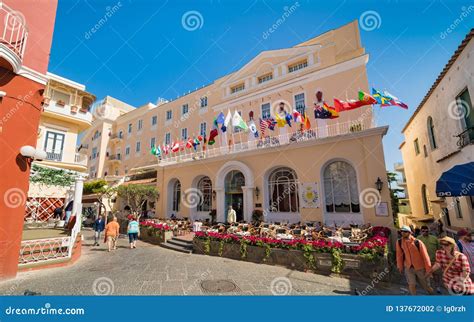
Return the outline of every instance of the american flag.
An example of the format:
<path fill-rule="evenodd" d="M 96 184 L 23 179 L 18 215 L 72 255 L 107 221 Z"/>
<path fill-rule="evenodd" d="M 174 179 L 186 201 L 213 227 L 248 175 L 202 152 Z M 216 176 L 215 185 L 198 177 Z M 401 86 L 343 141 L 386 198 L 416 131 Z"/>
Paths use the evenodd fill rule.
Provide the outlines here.
<path fill-rule="evenodd" d="M 262 137 L 265 136 L 265 132 L 268 127 L 268 123 L 267 121 L 260 118 L 259 121 L 261 132 L 262 133 Z"/>

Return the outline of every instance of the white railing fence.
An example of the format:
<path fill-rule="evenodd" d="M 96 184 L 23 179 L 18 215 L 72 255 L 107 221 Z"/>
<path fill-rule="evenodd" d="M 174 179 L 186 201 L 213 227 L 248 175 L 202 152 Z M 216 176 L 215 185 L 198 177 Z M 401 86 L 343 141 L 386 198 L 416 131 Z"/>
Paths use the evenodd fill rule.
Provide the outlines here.
<path fill-rule="evenodd" d="M 221 145 L 215 147 L 207 145 L 205 150 L 201 143 L 197 150 L 185 148 L 183 151 L 179 151 L 174 153 L 170 152 L 166 155 L 162 155 L 159 164 L 163 165 L 190 161 L 204 158 L 208 158 L 240 152 L 249 151 L 273 147 L 282 147 L 286 145 L 305 141 L 316 140 L 363 131 L 372 128 L 373 124 L 370 118 L 366 118 L 361 120 L 330 124 L 302 131 L 298 130 L 300 124 L 294 124 L 292 128 L 284 128 L 289 132 L 275 135 L 270 135 L 281 128 L 275 127 L 275 131 L 266 130 L 267 137 L 263 138 L 248 139 L 250 134 L 245 132 L 240 132 L 227 135 L 232 144 L 218 144 L 222 141 L 221 136 L 225 136 L 219 129 L 219 134 L 216 138 L 216 145 Z"/>
<path fill-rule="evenodd" d="M 24 16 L 20 13 L 12 9 L 2 2 L 0 2 L 0 43 L 7 46 L 10 49 L 22 60 L 23 58 L 27 40 L 28 36 L 28 32 L 25 21 Z"/>
<path fill-rule="evenodd" d="M 19 266 L 23 266 L 28 264 L 37 263 L 60 259 L 69 258 L 69 251 L 72 247 L 74 241 L 71 242 L 71 237 L 61 237 L 42 239 L 30 240 L 22 241 L 21 244 L 19 260 Z"/>

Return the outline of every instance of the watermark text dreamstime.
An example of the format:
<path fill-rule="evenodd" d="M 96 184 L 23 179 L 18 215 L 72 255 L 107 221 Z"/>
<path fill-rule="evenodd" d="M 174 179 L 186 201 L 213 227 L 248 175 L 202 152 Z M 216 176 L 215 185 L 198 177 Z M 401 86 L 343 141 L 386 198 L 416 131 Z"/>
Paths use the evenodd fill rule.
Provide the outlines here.
<path fill-rule="evenodd" d="M 115 5 L 106 7 L 106 11 L 102 17 L 96 22 L 92 28 L 85 32 L 84 37 L 84 38 L 88 40 L 92 38 L 92 36 L 102 28 L 115 14 L 121 7 L 122 9 L 122 4 L 119 0 Z"/>
<path fill-rule="evenodd" d="M 266 30 L 263 32 L 262 37 L 265 40 L 269 38 L 271 34 L 277 30 L 300 6 L 299 2 L 298 1 L 293 4 L 294 5 L 288 6 L 283 7 L 284 10 L 283 14 Z"/>

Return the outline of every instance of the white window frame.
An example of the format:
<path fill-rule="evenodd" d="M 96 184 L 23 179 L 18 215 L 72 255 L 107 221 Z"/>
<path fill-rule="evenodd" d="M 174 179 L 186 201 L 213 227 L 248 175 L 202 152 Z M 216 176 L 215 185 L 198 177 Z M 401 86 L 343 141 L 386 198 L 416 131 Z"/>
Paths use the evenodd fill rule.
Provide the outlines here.
<path fill-rule="evenodd" d="M 187 103 L 185 104 L 183 104 L 181 108 L 182 116 L 184 116 L 188 114 L 189 112 L 189 104 Z"/>
<path fill-rule="evenodd" d="M 263 103 L 262 103 L 260 108 L 261 110 L 261 118 L 266 120 L 267 119 L 271 118 L 272 117 L 271 112 L 271 102 L 265 102 Z M 268 105 L 268 117 L 264 117 L 264 105 Z"/>
<path fill-rule="evenodd" d="M 171 144 L 171 133 L 169 132 L 168 131 L 165 135 L 165 143 L 166 145 Z"/>
<path fill-rule="evenodd" d="M 201 122 L 200 125 L 200 135 L 202 136 L 206 136 L 207 127 L 207 123 L 205 122 Z"/>
<path fill-rule="evenodd" d="M 304 99 L 303 98 L 304 108 L 303 112 L 305 112 L 308 106 L 306 100 L 307 97 L 305 92 L 303 91 L 298 93 L 297 93 L 293 95 L 294 107 L 294 109 L 298 111 L 303 116 L 305 115 L 300 111 L 297 109 L 297 105 L 296 96 L 301 95 L 303 95 Z"/>
<path fill-rule="evenodd" d="M 188 138 L 188 129 L 186 128 L 182 128 L 181 131 L 181 137 L 183 140 L 187 140 Z"/>

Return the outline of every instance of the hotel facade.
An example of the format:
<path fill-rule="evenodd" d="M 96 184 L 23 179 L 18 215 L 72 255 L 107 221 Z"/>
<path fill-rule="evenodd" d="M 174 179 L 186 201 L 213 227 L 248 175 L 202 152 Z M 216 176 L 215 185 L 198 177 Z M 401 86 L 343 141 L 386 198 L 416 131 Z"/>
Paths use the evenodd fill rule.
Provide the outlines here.
<path fill-rule="evenodd" d="M 394 227 L 387 184 L 382 139 L 389 127 L 375 127 L 372 116 L 372 106 L 367 106 L 340 113 L 340 118 L 327 120 L 315 119 L 313 109 L 317 92 L 322 92 L 324 100 L 331 106 L 333 98 L 356 98 L 358 90 L 369 91 L 366 67 L 369 57 L 361 43 L 357 20 L 328 32 L 293 47 L 262 52 L 240 69 L 215 81 L 211 84 L 171 101 L 161 101 L 156 104 L 148 104 L 134 109 L 108 97 L 95 108 L 93 125 L 82 138 L 81 145 L 89 145 L 88 171 L 91 179 L 104 178 L 117 184 L 131 184 L 136 183 L 156 185 L 160 196 L 143 207 L 155 212 L 155 217 L 166 218 L 173 216 L 192 219 L 209 219 L 209 212 L 216 209 L 217 221 L 225 221 L 228 205 L 236 209 L 238 220 L 251 221 L 254 210 L 261 210 L 266 221 L 275 222 L 323 221 L 328 224 L 367 224 Z M 258 139 L 251 131 L 243 131 L 229 125 L 225 133 L 219 129 L 214 145 L 204 144 L 204 139 L 195 149 L 182 146 L 177 153 L 161 154 L 160 158 L 150 153 L 152 147 L 167 145 L 180 141 L 186 143 L 190 138 L 209 137 L 215 118 L 222 111 L 226 116 L 229 110 L 233 114 L 237 111 L 248 124 L 253 120 L 259 133 Z M 265 131 L 263 140 L 258 120 L 275 116 L 282 101 L 286 110 L 291 113 L 295 110 L 308 116 L 311 123 L 311 130 L 301 131 L 298 123 Z M 124 211 L 127 205 L 118 199 L 115 205 L 117 211 Z M 386 185 L 378 192 L 375 182 L 380 178 Z"/>

